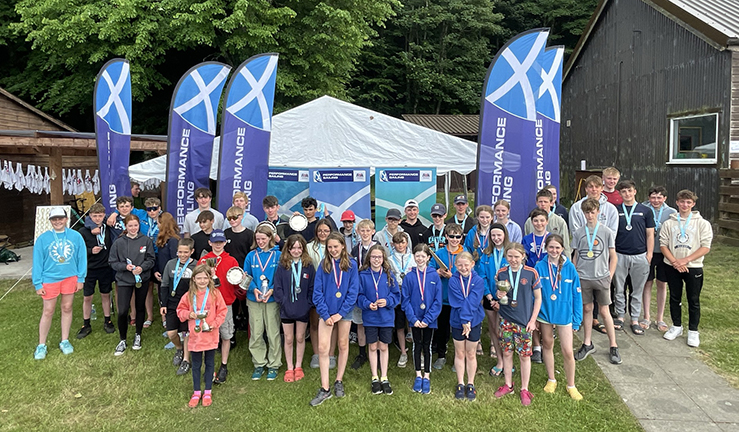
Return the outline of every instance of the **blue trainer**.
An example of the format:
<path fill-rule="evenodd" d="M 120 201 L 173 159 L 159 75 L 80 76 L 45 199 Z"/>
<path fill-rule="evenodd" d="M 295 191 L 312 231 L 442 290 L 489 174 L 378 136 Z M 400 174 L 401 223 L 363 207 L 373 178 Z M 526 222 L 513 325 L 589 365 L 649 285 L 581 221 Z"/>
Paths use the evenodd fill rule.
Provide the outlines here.
<path fill-rule="evenodd" d="M 267 380 L 270 381 L 274 380 L 276 379 L 278 375 L 278 370 L 276 369 L 270 368 L 268 369 Z"/>
<path fill-rule="evenodd" d="M 46 358 L 47 352 L 47 346 L 44 344 L 39 344 L 36 348 L 34 355 L 34 359 L 37 360 L 42 360 Z"/>
<path fill-rule="evenodd" d="M 264 373 L 264 367 L 256 367 L 251 377 L 252 380 L 260 380 Z"/>
<path fill-rule="evenodd" d="M 413 387 L 413 391 L 416 392 L 420 393 L 422 390 L 422 383 L 423 379 L 420 377 L 416 377 L 414 383 Z"/>
<path fill-rule="evenodd" d="M 63 354 L 67 355 L 71 354 L 75 351 L 74 350 L 72 346 L 68 340 L 64 340 L 60 342 L 59 347 Z"/>
<path fill-rule="evenodd" d="M 429 394 L 430 392 L 430 379 L 428 378 L 424 378 L 422 382 L 422 393 L 425 394 Z"/>

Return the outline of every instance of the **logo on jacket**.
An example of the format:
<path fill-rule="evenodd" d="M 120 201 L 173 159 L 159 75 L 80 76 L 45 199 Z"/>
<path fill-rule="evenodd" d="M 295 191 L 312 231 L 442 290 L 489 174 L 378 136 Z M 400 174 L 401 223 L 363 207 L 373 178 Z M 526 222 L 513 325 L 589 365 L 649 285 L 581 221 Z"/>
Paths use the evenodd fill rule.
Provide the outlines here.
<path fill-rule="evenodd" d="M 145 253 L 147 249 L 147 246 L 141 246 L 139 250 L 140 253 Z"/>
<path fill-rule="evenodd" d="M 526 285 L 528 284 L 528 282 L 527 278 L 522 278 L 521 280 L 521 284 Z"/>
<path fill-rule="evenodd" d="M 49 247 L 49 256 L 55 261 L 62 264 L 70 261 L 74 254 L 75 250 L 74 245 L 70 241 L 64 240 L 66 241 L 52 243 Z"/>

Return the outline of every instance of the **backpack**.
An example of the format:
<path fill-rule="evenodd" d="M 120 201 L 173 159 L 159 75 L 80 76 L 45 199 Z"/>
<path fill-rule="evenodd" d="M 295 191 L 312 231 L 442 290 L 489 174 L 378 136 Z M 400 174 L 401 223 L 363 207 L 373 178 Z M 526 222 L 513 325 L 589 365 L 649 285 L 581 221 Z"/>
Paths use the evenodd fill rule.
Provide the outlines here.
<path fill-rule="evenodd" d="M 7 265 L 11 262 L 16 262 L 20 260 L 21 256 L 15 253 L 9 249 L 2 247 L 4 248 L 0 248 L 0 262 L 4 263 Z"/>

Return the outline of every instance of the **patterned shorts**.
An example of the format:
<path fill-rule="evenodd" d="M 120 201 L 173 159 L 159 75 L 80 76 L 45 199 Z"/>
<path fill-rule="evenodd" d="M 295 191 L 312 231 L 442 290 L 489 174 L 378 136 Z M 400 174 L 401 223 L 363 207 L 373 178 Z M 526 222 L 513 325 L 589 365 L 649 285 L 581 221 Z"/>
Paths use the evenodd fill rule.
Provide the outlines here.
<path fill-rule="evenodd" d="M 513 352 L 515 347 L 520 357 L 530 357 L 532 354 L 532 344 L 531 333 L 526 331 L 525 327 L 501 318 L 500 329 L 501 327 L 501 341 L 502 347 L 505 352 Z"/>

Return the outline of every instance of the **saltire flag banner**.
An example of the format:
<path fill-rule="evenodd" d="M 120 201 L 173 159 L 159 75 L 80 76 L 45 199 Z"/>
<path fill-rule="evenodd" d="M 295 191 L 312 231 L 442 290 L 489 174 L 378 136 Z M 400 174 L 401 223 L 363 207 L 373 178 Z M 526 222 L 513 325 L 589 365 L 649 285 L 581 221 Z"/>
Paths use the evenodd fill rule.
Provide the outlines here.
<path fill-rule="evenodd" d="M 376 167 L 375 172 L 375 218 L 376 230 L 381 230 L 385 225 L 385 216 L 388 209 L 393 208 L 399 209 L 402 215 L 404 211 L 404 205 L 406 201 L 412 199 L 419 203 L 419 218 L 426 227 L 433 224 L 430 214 L 431 207 L 436 201 L 436 187 L 437 183 L 436 168 L 384 168 Z"/>
<path fill-rule="evenodd" d="M 117 58 L 107 62 L 100 71 L 97 77 L 94 90 L 95 128 L 100 180 L 101 201 L 109 212 L 116 210 L 116 199 L 121 196 L 130 196 L 130 181 L 128 172 L 130 152 L 132 105 L 130 72 L 129 61 Z"/>
<path fill-rule="evenodd" d="M 310 173 L 309 169 L 278 167 L 270 167 L 268 174 L 267 195 L 275 196 L 280 204 L 279 214 L 284 215 L 291 216 L 295 211 L 302 212 L 301 200 L 309 196 Z M 260 200 L 259 205 L 262 205 Z"/>
<path fill-rule="evenodd" d="M 317 200 L 320 208 L 321 204 L 325 204 L 337 226 L 342 226 L 340 219 L 342 213 L 346 210 L 352 210 L 358 219 L 367 219 L 371 217 L 370 196 L 369 168 L 338 168 L 334 169 L 310 169 L 310 195 Z M 317 218 L 323 216 L 316 213 Z"/>
<path fill-rule="evenodd" d="M 476 205 L 490 205 L 503 198 L 511 203 L 511 219 L 521 224 L 527 219 L 529 210 L 535 205 L 536 181 L 534 174 L 536 169 L 535 124 L 537 119 L 536 104 L 542 81 L 539 64 L 540 56 L 544 51 L 549 29 L 534 29 L 520 34 L 509 41 L 498 52 L 489 67 L 483 88 L 480 118 L 480 131 L 477 160 L 478 178 L 476 193 Z"/>
<path fill-rule="evenodd" d="M 547 185 L 554 185 L 559 192 L 559 146 L 562 78 L 564 46 L 546 48 L 540 59 L 542 84 L 539 89 L 537 97 L 537 118 L 535 126 L 536 160 L 536 188 L 541 189 Z"/>
<path fill-rule="evenodd" d="M 230 79 L 226 92 L 222 126 L 217 196 L 218 209 L 225 212 L 231 205 L 234 192 L 242 191 L 250 198 L 246 210 L 260 220 L 265 217 L 261 201 L 267 193 L 269 152 L 278 57 L 277 53 L 255 55 L 242 63 Z"/>
<path fill-rule="evenodd" d="M 169 122 L 166 180 L 166 210 L 174 216 L 181 230 L 184 223 L 185 215 L 197 207 L 194 197 L 194 190 L 200 187 L 209 187 L 209 176 L 216 126 L 216 115 L 223 88 L 230 70 L 230 66 L 217 62 L 205 62 L 197 65 L 186 72 L 177 84 L 172 99 Z"/>

